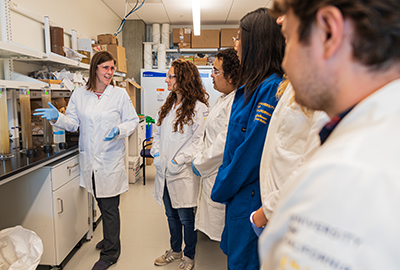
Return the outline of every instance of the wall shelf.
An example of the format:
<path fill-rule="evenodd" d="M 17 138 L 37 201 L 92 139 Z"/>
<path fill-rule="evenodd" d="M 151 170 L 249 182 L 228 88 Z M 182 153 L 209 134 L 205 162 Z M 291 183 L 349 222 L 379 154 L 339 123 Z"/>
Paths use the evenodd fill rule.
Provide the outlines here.
<path fill-rule="evenodd" d="M 0 41 L 0 58 L 14 58 L 18 59 L 21 58 L 26 59 L 24 58 L 37 59 L 42 59 L 47 55 L 43 52 L 41 52 L 24 46 L 13 42 L 8 42 Z"/>
<path fill-rule="evenodd" d="M 73 70 L 89 70 L 90 66 L 89 64 L 83 63 L 79 61 L 71 59 L 51 52 L 47 57 L 46 53 L 44 59 L 13 59 L 16 60 L 30 62 L 32 62 L 46 66 L 56 67 L 61 68 L 67 68 Z"/>

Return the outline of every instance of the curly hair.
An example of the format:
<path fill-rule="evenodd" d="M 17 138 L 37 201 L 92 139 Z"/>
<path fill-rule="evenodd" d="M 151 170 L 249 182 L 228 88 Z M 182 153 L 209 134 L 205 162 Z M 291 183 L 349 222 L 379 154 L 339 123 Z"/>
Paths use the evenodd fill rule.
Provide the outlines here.
<path fill-rule="evenodd" d="M 335 6 L 340 10 L 344 18 L 350 18 L 354 27 L 354 33 L 352 39 L 353 56 L 359 62 L 375 70 L 384 69 L 394 61 L 400 61 L 400 0 L 278 0 L 274 0 L 274 8 L 277 13 L 282 14 L 287 13 L 290 8 L 301 22 L 298 29 L 299 37 L 299 41 L 306 45 L 309 44 L 312 30 L 312 26 L 315 21 L 318 10 L 323 7 L 328 6 Z"/>
<path fill-rule="evenodd" d="M 220 50 L 215 57 L 223 61 L 222 64 L 223 74 L 225 79 L 227 80 L 231 79 L 232 80 L 232 84 L 236 86 L 237 85 L 238 77 L 240 66 L 240 62 L 236 50 L 232 48 L 227 48 L 229 49 Z"/>
<path fill-rule="evenodd" d="M 184 125 L 192 125 L 195 114 L 195 105 L 198 100 L 208 106 L 209 95 L 204 89 L 198 69 L 193 63 L 181 59 L 177 59 L 172 63 L 171 67 L 173 67 L 176 78 L 175 89 L 171 91 L 158 113 L 159 118 L 157 124 L 160 127 L 164 119 L 171 109 L 177 98 L 176 92 L 179 92 L 182 96 L 182 106 L 179 107 L 176 112 L 176 120 L 173 126 L 173 131 L 183 133 L 184 131 Z"/>

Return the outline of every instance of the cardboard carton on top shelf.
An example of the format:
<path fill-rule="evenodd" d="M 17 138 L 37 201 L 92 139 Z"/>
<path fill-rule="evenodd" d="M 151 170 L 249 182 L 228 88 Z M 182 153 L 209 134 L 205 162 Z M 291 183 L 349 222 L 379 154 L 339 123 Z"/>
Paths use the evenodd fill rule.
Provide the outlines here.
<path fill-rule="evenodd" d="M 220 30 L 201 30 L 201 32 L 200 36 L 194 36 L 194 34 L 192 31 L 192 48 L 219 48 L 220 46 Z"/>
<path fill-rule="evenodd" d="M 232 37 L 236 37 L 238 29 L 236 28 L 222 28 L 220 34 L 220 46 L 221 48 L 232 47 L 234 46 L 232 39 Z"/>
<path fill-rule="evenodd" d="M 126 56 L 124 47 L 118 45 L 108 44 L 92 44 L 93 50 L 96 51 L 107 51 L 111 53 L 116 60 L 116 65 L 118 73 L 119 72 L 126 73 L 127 71 Z"/>
<path fill-rule="evenodd" d="M 186 43 L 191 43 L 191 29 L 189 28 L 174 28 L 172 32 L 172 34 L 173 44 L 177 44 L 181 42 Z"/>
<path fill-rule="evenodd" d="M 118 45 L 118 38 L 111 34 L 101 34 L 97 36 L 98 42 L 100 44 L 111 44 Z"/>
<path fill-rule="evenodd" d="M 191 44 L 190 43 L 180 42 L 178 46 L 179 46 L 179 49 L 186 48 L 191 48 Z"/>

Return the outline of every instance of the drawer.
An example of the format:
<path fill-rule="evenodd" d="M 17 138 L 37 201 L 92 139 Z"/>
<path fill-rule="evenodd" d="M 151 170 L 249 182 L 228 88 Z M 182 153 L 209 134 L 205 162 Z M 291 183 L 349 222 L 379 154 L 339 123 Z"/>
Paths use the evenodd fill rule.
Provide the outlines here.
<path fill-rule="evenodd" d="M 80 174 L 79 167 L 79 155 L 77 155 L 56 165 L 52 167 L 52 187 L 53 191 L 58 189 L 60 187 Z"/>

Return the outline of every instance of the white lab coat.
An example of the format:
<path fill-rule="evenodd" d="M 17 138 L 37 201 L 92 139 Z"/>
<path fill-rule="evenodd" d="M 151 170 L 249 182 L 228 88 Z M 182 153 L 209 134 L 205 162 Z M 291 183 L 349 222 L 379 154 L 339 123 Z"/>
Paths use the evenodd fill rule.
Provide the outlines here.
<path fill-rule="evenodd" d="M 199 147 L 199 151 L 195 156 L 193 163 L 201 175 L 200 184 L 200 188 L 195 223 L 195 227 L 209 236 L 211 240 L 221 241 L 221 235 L 224 227 L 225 213 L 225 205 L 212 201 L 210 197 L 212 188 L 214 184 L 218 169 L 222 162 L 229 119 L 232 105 L 235 94 L 235 90 L 227 95 L 222 94 L 218 99 L 210 111 L 209 115 L 206 120 L 205 125 L 204 136 Z"/>
<path fill-rule="evenodd" d="M 173 107 L 164 119 L 161 126 L 155 125 L 155 131 L 153 134 L 153 143 L 151 151 L 151 156 L 159 152 L 159 156 L 154 158 L 154 164 L 156 168 L 156 174 L 153 195 L 159 205 L 161 206 L 165 183 L 167 184 L 167 188 L 170 196 L 171 202 L 173 208 L 187 208 L 196 207 L 199 188 L 199 177 L 195 176 L 192 171 L 191 164 L 195 149 L 203 135 L 205 120 L 208 114 L 208 108 L 204 103 L 197 101 L 195 107 L 195 113 L 192 126 L 184 125 L 184 133 L 178 132 L 173 132 L 173 124 L 175 123 L 176 111 L 182 104 L 177 105 L 176 108 Z M 177 161 L 177 165 L 172 163 L 173 158 Z"/>
<path fill-rule="evenodd" d="M 399 269 L 400 257 L 400 232 L 399 228 L 400 218 L 399 210 L 400 202 L 400 140 L 400 80 L 396 80 L 367 97 L 353 108 L 341 121 L 307 164 L 300 169 L 295 182 L 282 192 L 281 199 L 269 224 L 261 236 L 259 244 L 259 252 L 262 263 L 262 269 L 292 269 L 289 265 L 296 265 L 297 269 L 350 269 L 354 270 Z"/>
<path fill-rule="evenodd" d="M 93 194 L 92 181 L 92 172 L 95 176 L 95 185 L 97 197 L 101 198 L 112 197 L 120 194 L 128 190 L 129 186 L 125 170 L 125 144 L 123 138 L 128 137 L 138 125 L 139 120 L 132 102 L 125 89 L 108 85 L 99 100 L 93 92 L 86 90 L 86 86 L 76 89 L 73 93 L 69 102 L 65 115 L 60 114 L 55 126 L 73 132 L 79 129 L 79 154 L 80 176 L 80 185 Z M 120 133 L 113 141 L 102 141 L 116 125 L 119 127 Z"/>
<path fill-rule="evenodd" d="M 291 101 L 293 94 L 293 89 L 291 84 L 289 84 L 280 99 L 271 119 L 264 146 L 260 167 L 260 181 L 261 195 L 263 206 L 263 211 L 267 219 L 270 220 L 279 198 L 280 191 L 289 178 L 291 174 L 295 171 L 311 157 L 319 146 L 320 142 L 318 134 L 324 124 L 329 121 L 329 117 L 325 112 L 319 111 L 315 111 L 305 114 L 297 103 Z"/>

